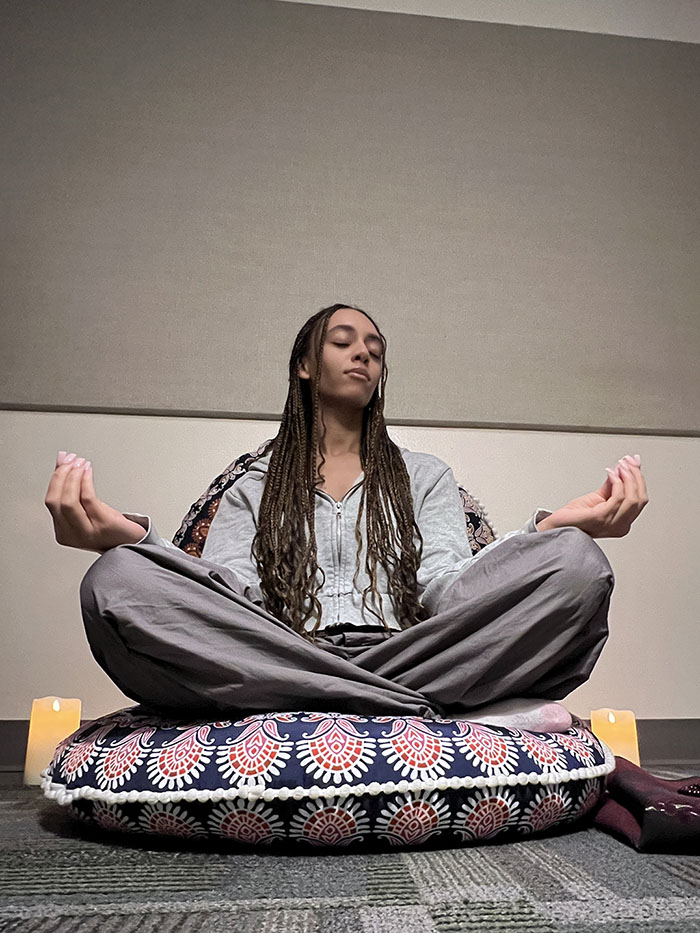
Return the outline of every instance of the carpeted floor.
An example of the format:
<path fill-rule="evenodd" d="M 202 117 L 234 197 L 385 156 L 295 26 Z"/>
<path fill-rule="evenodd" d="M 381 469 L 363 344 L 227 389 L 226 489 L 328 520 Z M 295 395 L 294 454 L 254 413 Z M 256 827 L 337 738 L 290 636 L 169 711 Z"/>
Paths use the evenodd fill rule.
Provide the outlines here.
<path fill-rule="evenodd" d="M 200 930 L 213 933 L 444 933 L 463 931 L 526 933 L 583 933 L 700 932 L 700 857 L 685 855 L 642 854 L 593 827 L 540 839 L 460 848 L 351 854 L 323 851 L 290 855 L 239 848 L 192 850 L 177 842 L 100 834 L 71 817 L 68 810 L 44 798 L 39 788 L 0 787 L 0 931 L 23 933 L 187 933 Z M 659 777 L 682 777 L 689 772 L 654 769 Z"/>

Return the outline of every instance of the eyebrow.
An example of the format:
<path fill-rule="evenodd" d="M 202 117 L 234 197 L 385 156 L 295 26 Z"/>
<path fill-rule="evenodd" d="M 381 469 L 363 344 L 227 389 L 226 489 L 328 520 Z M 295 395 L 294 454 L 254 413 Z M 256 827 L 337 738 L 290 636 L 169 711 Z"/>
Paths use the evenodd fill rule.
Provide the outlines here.
<path fill-rule="evenodd" d="M 334 331 L 341 330 L 349 331 L 356 334 L 356 329 L 351 325 L 336 325 L 329 329 L 328 334 Z M 383 348 L 383 343 L 380 337 L 371 334 L 366 337 L 366 341 L 372 341 L 378 344 Z"/>

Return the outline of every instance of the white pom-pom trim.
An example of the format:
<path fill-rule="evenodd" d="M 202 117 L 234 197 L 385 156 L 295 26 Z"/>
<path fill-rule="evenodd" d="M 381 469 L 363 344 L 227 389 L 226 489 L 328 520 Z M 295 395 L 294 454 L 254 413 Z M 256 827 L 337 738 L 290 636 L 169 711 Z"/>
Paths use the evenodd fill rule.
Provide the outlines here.
<path fill-rule="evenodd" d="M 590 780 L 612 773 L 616 766 L 614 754 L 606 744 L 599 740 L 605 755 L 604 763 L 595 767 L 550 772 L 546 774 L 529 773 L 497 774 L 489 776 L 461 777 L 391 781 L 323 788 L 316 786 L 271 788 L 261 784 L 235 788 L 219 788 L 212 790 L 169 791 L 165 792 L 145 791 L 112 792 L 90 787 L 79 787 L 68 790 L 64 785 L 53 782 L 51 765 L 40 773 L 41 787 L 45 796 L 63 806 L 84 798 L 97 800 L 110 804 L 129 802 L 154 803 L 188 801 L 204 802 L 239 799 L 248 800 L 286 800 L 290 797 L 296 800 L 371 795 L 453 789 L 514 786 L 531 784 L 545 786 L 564 782 Z"/>

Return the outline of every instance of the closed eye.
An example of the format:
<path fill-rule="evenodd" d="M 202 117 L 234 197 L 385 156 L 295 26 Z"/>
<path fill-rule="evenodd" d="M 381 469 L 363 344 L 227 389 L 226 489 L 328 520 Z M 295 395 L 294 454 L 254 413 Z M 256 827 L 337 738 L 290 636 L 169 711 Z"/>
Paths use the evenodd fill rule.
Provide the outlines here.
<path fill-rule="evenodd" d="M 378 360 L 382 359 L 381 358 L 381 355 L 374 353 L 373 354 L 370 350 L 370 355 L 374 358 Z M 334 342 L 334 345 L 341 347 L 345 347 L 349 345 L 348 343 L 342 343 Z"/>

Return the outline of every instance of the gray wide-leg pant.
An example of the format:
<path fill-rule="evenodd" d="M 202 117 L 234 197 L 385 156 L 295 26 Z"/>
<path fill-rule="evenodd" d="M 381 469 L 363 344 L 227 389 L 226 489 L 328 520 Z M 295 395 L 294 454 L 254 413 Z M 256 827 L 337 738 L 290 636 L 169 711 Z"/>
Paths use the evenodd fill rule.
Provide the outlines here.
<path fill-rule="evenodd" d="M 91 565 L 80 584 L 80 598 L 87 639 L 96 660 L 125 695 L 159 713 L 239 713 L 305 710 L 452 718 L 480 706 L 516 696 L 560 700 L 588 679 L 608 637 L 608 613 L 615 578 L 604 552 L 588 534 L 572 526 L 511 537 L 469 566 L 445 593 L 435 615 L 406 630 L 390 634 L 382 628 L 318 633 L 315 645 L 242 596 L 242 586 L 232 571 L 210 561 L 157 545 L 127 544 L 108 550 Z"/>

